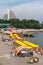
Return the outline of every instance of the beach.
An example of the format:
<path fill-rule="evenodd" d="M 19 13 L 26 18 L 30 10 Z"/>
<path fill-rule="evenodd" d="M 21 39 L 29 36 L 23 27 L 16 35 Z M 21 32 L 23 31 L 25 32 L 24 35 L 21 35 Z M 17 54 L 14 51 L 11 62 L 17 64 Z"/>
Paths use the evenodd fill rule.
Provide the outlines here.
<path fill-rule="evenodd" d="M 7 42 L 4 42 L 0 41 L 0 61 L 2 64 L 3 65 L 43 65 L 43 56 L 37 54 L 34 56 L 39 58 L 39 62 L 37 63 L 30 64 L 28 63 L 29 59 L 29 57 L 19 57 L 13 56 L 10 54 L 11 50 L 12 50 L 10 45 L 8 43 L 10 42 L 5 43 Z M 1 33 L 0 35 L 0 40 L 1 38 Z"/>
<path fill-rule="evenodd" d="M 0 44 L 0 56 L 4 55 L 5 53 L 7 55 L 8 54 L 11 56 L 8 58 L 4 57 L 0 58 L 0 63 L 1 61 L 2 65 L 29 65 L 28 61 L 29 59 L 29 57 L 15 57 L 14 55 L 14 57 L 9 54 L 9 52 L 12 51 L 8 48 L 10 47 L 5 44 Z M 29 64 L 32 65 L 43 65 L 43 56 L 38 55 L 35 57 L 39 57 L 39 59 L 40 59 L 38 63 Z"/>

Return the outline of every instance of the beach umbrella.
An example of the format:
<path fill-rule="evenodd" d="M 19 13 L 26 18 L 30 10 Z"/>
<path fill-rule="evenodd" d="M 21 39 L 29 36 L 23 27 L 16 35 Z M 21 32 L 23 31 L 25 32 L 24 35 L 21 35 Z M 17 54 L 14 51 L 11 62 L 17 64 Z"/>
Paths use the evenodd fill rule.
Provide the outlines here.
<path fill-rule="evenodd" d="M 8 31 L 7 30 L 7 34 L 10 34 L 12 32 Z"/>
<path fill-rule="evenodd" d="M 19 47 L 14 50 L 14 54 L 17 55 L 21 50 L 27 48 L 25 46 L 21 46 Z"/>

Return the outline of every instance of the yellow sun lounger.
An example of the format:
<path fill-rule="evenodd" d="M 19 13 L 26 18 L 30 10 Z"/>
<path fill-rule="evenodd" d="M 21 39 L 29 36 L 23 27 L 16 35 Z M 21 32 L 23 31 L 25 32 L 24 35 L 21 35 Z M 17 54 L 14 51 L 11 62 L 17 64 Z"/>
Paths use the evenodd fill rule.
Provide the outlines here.
<path fill-rule="evenodd" d="M 16 34 L 13 34 L 15 37 L 19 35 Z"/>
<path fill-rule="evenodd" d="M 33 48 L 35 47 L 38 48 L 39 46 L 38 45 L 31 42 L 29 42 L 25 40 L 22 42 L 18 40 L 15 40 L 15 42 L 18 42 L 16 43 L 22 46 L 25 46 Z M 11 32 L 10 36 L 11 38 L 15 37 L 19 39 L 20 37 L 16 34 L 12 34 Z"/>
<path fill-rule="evenodd" d="M 22 42 L 18 40 L 15 41 L 18 45 L 28 47 L 26 48 L 31 49 L 33 47 L 29 46 L 28 46 Z"/>
<path fill-rule="evenodd" d="M 25 40 L 24 43 L 32 47 L 34 47 L 38 48 L 39 46 L 38 45 L 31 42 L 29 42 Z"/>
<path fill-rule="evenodd" d="M 12 33 L 10 35 L 11 38 L 14 37 Z"/>

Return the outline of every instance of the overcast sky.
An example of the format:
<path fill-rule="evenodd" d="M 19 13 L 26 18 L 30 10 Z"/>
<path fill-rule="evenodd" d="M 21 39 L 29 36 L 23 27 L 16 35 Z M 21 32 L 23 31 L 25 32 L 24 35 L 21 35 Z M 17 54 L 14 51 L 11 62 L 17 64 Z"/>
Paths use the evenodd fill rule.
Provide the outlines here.
<path fill-rule="evenodd" d="M 17 18 L 22 19 L 34 19 L 38 20 L 42 22 L 43 20 L 43 0 L 0 0 L 0 18 L 2 18 L 5 13 L 6 13 L 8 9 L 13 9 L 15 13 Z"/>

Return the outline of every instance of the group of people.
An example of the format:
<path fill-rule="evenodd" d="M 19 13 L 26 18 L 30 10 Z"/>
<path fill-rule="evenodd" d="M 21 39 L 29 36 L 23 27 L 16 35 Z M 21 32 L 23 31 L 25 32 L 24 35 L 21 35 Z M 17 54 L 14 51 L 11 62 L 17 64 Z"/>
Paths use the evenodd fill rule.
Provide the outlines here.
<path fill-rule="evenodd" d="M 40 48 L 34 49 L 36 53 L 41 54 L 39 55 L 43 55 L 43 48 L 42 48 L 38 47 Z"/>

